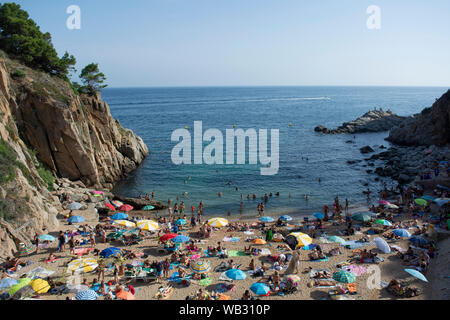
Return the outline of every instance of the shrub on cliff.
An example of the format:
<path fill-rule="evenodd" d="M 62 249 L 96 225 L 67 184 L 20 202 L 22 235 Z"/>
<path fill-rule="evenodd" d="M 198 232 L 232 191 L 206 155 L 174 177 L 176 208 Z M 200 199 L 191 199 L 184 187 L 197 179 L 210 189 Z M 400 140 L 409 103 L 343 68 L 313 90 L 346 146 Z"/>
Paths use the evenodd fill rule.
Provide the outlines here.
<path fill-rule="evenodd" d="M 88 65 L 81 71 L 80 78 L 84 85 L 84 86 L 76 88 L 80 93 L 86 93 L 92 95 L 99 91 L 108 86 L 103 84 L 106 79 L 105 75 L 99 70 L 98 64 L 92 63 Z"/>
<path fill-rule="evenodd" d="M 42 33 L 39 26 L 30 18 L 27 12 L 21 9 L 20 5 L 13 3 L 6 3 L 0 6 L 0 47 L 7 53 L 13 55 L 31 68 L 35 68 L 62 78 L 66 79 L 76 62 L 74 57 L 66 52 L 62 58 L 59 58 L 57 53 L 51 41 L 51 35 L 48 33 Z"/>

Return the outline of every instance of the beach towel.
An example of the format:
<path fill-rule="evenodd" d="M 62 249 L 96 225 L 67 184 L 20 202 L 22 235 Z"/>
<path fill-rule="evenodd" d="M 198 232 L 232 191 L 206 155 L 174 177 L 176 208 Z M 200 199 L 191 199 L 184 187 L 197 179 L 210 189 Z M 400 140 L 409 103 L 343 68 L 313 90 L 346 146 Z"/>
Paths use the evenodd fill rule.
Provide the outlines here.
<path fill-rule="evenodd" d="M 222 262 L 221 264 L 214 268 L 214 271 L 217 272 L 222 272 L 226 271 L 231 268 L 230 267 L 228 263 L 226 262 Z"/>
<path fill-rule="evenodd" d="M 255 233 L 251 231 L 245 231 L 244 234 L 248 235 L 252 235 Z"/>
<path fill-rule="evenodd" d="M 342 270 L 348 271 L 356 275 L 356 276 L 360 276 L 366 273 L 368 269 L 362 266 L 353 265 L 343 266 Z"/>
<path fill-rule="evenodd" d="M 94 250 L 93 248 L 75 248 L 74 251 L 75 254 L 79 256 L 87 255 L 88 254 Z"/>
<path fill-rule="evenodd" d="M 227 284 L 221 283 L 216 286 L 215 291 L 219 293 L 229 292 L 233 292 L 235 290 L 236 286 L 237 285 L 231 284 Z"/>
<path fill-rule="evenodd" d="M 177 272 L 175 272 L 166 280 L 171 281 L 176 283 L 180 283 L 184 280 L 189 280 L 192 276 L 195 273 L 192 273 L 187 275 L 183 278 L 179 277 L 179 273 Z"/>
<path fill-rule="evenodd" d="M 322 259 L 314 260 L 310 259 L 311 262 L 325 262 L 329 261 L 329 257 L 327 255 L 326 257 Z"/>
<path fill-rule="evenodd" d="M 189 259 L 192 260 L 197 260 L 201 258 L 201 255 L 197 254 L 195 255 L 189 256 Z"/>
<path fill-rule="evenodd" d="M 351 264 L 347 261 L 343 261 L 341 262 L 340 262 L 334 265 L 334 267 L 338 268 L 339 269 L 343 268 L 342 267 L 348 266 Z M 338 267 L 339 266 L 341 267 Z"/>
<path fill-rule="evenodd" d="M 228 256 L 231 257 L 243 256 L 247 256 L 244 251 L 233 250 L 229 250 L 228 252 Z"/>
<path fill-rule="evenodd" d="M 224 237 L 222 241 L 227 242 L 239 242 L 240 240 L 240 238 L 238 237 Z"/>
<path fill-rule="evenodd" d="M 302 247 L 302 250 L 312 250 L 317 247 L 317 244 L 312 244 Z"/>
<path fill-rule="evenodd" d="M 198 282 L 199 285 L 203 286 L 207 286 L 211 285 L 212 281 L 213 281 L 212 278 L 208 278 L 210 277 L 203 279 Z"/>
<path fill-rule="evenodd" d="M 260 252 L 260 255 L 265 256 L 269 255 L 271 254 L 270 250 L 266 248 L 262 248 Z"/>

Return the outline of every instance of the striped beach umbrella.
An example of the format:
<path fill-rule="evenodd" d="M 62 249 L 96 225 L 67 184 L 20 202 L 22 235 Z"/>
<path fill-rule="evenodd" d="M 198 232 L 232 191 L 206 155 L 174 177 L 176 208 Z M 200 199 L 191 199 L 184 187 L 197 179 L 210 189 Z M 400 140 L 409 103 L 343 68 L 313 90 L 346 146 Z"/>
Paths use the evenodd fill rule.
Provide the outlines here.
<path fill-rule="evenodd" d="M 421 206 L 426 206 L 428 204 L 426 200 L 419 198 L 420 199 L 416 199 L 414 200 L 416 204 L 420 205 Z"/>
<path fill-rule="evenodd" d="M 129 218 L 128 214 L 124 213 L 117 213 L 113 215 L 110 218 L 114 220 L 125 220 Z"/>
<path fill-rule="evenodd" d="M 66 208 L 68 210 L 79 210 L 82 206 L 83 205 L 77 202 L 73 202 L 69 204 Z"/>
<path fill-rule="evenodd" d="M 129 228 L 136 227 L 136 224 L 130 221 L 126 220 L 115 220 L 113 223 L 114 225 L 118 225 Z"/>
<path fill-rule="evenodd" d="M 393 229 L 393 233 L 397 236 L 402 237 L 408 237 L 408 238 L 412 235 L 405 229 L 396 229 L 394 231 Z"/>
<path fill-rule="evenodd" d="M 233 280 L 242 280 L 246 279 L 247 276 L 245 272 L 241 270 L 237 269 L 230 269 L 226 271 L 225 274 L 227 277 Z"/>
<path fill-rule="evenodd" d="M 256 295 L 261 296 L 266 296 L 270 294 L 270 286 L 269 288 L 266 284 L 257 282 L 258 283 L 254 283 L 250 286 L 250 290 Z"/>
<path fill-rule="evenodd" d="M 286 275 L 285 277 L 284 275 L 284 280 L 291 283 L 294 287 L 297 287 L 299 285 L 301 280 L 299 276 L 297 275 Z"/>
<path fill-rule="evenodd" d="M 116 207 L 109 203 L 105 203 L 104 205 L 108 208 L 113 211 L 116 211 Z"/>
<path fill-rule="evenodd" d="M 309 235 L 299 232 L 294 232 L 296 233 L 291 233 L 286 237 L 285 241 L 288 242 L 288 243 L 293 241 L 294 240 L 296 241 L 296 245 L 295 248 L 306 246 L 312 243 L 312 239 Z"/>
<path fill-rule="evenodd" d="M 227 219 L 221 218 L 215 217 L 217 218 L 212 218 L 208 220 L 207 224 L 210 226 L 218 228 L 223 227 L 228 225 L 229 221 Z"/>
<path fill-rule="evenodd" d="M 84 217 L 80 216 L 71 216 L 73 217 L 69 217 L 67 221 L 70 223 L 81 223 L 85 221 L 86 219 Z"/>
<path fill-rule="evenodd" d="M 98 267 L 97 260 L 93 258 L 81 258 L 72 261 L 68 264 L 67 271 L 70 272 L 74 271 L 75 272 L 89 272 L 94 270 Z"/>
<path fill-rule="evenodd" d="M 91 290 L 84 290 L 86 291 L 82 291 L 78 292 L 75 298 L 77 300 L 97 300 L 98 296 L 98 295 L 95 291 Z"/>
<path fill-rule="evenodd" d="M 42 235 L 38 236 L 38 239 L 44 241 L 54 241 L 57 239 L 51 235 L 47 234 Z"/>
<path fill-rule="evenodd" d="M 174 223 L 177 225 L 185 225 L 186 224 L 186 220 L 184 219 L 179 219 Z"/>
<path fill-rule="evenodd" d="M 118 208 L 118 210 L 127 212 L 133 210 L 134 208 L 133 206 L 126 204 L 122 205 Z"/>
<path fill-rule="evenodd" d="M 138 220 L 136 224 L 139 229 L 150 231 L 154 231 L 159 229 L 159 224 L 156 222 L 152 220 Z"/>
<path fill-rule="evenodd" d="M 111 204 L 117 208 L 118 208 L 123 205 L 123 202 L 116 200 L 114 200 L 110 202 Z"/>
<path fill-rule="evenodd" d="M 36 248 L 34 244 L 30 243 L 26 244 L 22 243 L 20 243 L 19 253 L 21 256 L 25 256 L 35 251 Z"/>
<path fill-rule="evenodd" d="M 275 221 L 274 218 L 268 216 L 264 216 L 259 219 L 262 222 L 269 223 Z"/>
<path fill-rule="evenodd" d="M 374 222 L 377 224 L 379 224 L 385 226 L 392 226 L 392 223 L 389 221 L 384 219 L 380 219 Z"/>
<path fill-rule="evenodd" d="M 205 260 L 198 260 L 194 261 L 191 261 L 190 264 L 190 269 L 194 272 L 198 274 L 201 274 L 209 272 L 211 268 L 211 264 L 209 261 Z"/>
<path fill-rule="evenodd" d="M 293 220 L 291 216 L 287 215 L 284 215 L 279 218 L 283 221 L 291 221 Z"/>
<path fill-rule="evenodd" d="M 143 207 L 142 210 L 147 211 L 153 210 L 155 207 L 151 205 L 147 205 Z"/>
<path fill-rule="evenodd" d="M 356 281 L 356 275 L 350 272 L 342 270 L 339 271 L 334 273 L 333 275 L 333 279 L 339 282 L 344 283 L 352 283 Z"/>
<path fill-rule="evenodd" d="M 38 279 L 40 278 L 36 279 L 31 282 L 31 286 L 36 293 L 40 294 L 47 293 L 51 288 L 48 282 L 42 279 Z"/>

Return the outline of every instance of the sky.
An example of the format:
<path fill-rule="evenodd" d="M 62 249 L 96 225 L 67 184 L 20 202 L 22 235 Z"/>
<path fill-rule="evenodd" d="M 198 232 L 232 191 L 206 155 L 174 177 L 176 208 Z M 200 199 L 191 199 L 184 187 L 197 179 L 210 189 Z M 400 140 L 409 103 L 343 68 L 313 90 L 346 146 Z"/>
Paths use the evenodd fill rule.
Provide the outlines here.
<path fill-rule="evenodd" d="M 66 50 L 77 58 L 77 70 L 92 62 L 98 63 L 110 87 L 222 86 L 266 86 L 301 85 L 340 86 L 351 85 L 374 86 L 450 86 L 450 0 L 423 1 L 419 0 L 210 0 L 134 0 L 128 1 L 94 0 L 16 0 L 42 28 L 52 34 L 53 44 L 61 56 Z M 68 30 L 66 22 L 70 15 L 66 11 L 70 5 L 78 5 L 81 11 L 81 29 Z M 380 7 L 381 29 L 369 29 L 367 8 L 372 5 Z"/>

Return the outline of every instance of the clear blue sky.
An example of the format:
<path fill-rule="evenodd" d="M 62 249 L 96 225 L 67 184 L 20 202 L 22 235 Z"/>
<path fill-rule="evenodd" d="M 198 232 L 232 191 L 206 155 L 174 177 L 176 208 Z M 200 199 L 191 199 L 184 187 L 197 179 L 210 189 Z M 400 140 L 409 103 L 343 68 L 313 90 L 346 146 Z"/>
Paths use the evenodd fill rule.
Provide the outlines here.
<path fill-rule="evenodd" d="M 42 28 L 52 34 L 54 44 L 61 55 L 66 50 L 77 57 L 78 69 L 91 62 L 98 62 L 111 87 L 148 86 L 313 85 L 373 85 L 450 86 L 450 1 L 446 0 L 319 0 L 131 0 L 127 1 L 95 0 L 16 0 Z M 66 8 L 73 4 L 81 6 L 81 30 L 66 29 Z M 368 30 L 366 8 L 371 5 L 378 5 L 381 9 L 381 30 Z"/>

